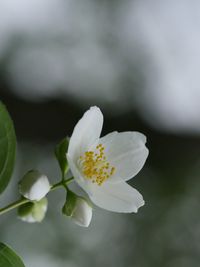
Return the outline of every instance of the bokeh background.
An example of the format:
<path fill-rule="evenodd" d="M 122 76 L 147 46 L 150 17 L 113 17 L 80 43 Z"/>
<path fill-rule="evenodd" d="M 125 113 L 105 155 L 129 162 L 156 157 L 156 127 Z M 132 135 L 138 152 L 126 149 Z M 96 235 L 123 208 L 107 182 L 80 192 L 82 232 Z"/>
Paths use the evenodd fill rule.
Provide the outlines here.
<path fill-rule="evenodd" d="M 0 238 L 15 249 L 22 257 L 27 267 L 82 267 L 86 266 L 145 267 L 199 267 L 200 263 L 200 77 L 200 2 L 196 0 L 191 1 L 127 0 L 122 1 L 86 0 L 0 0 L 0 98 L 6 105 L 14 121 L 18 142 L 17 161 L 12 181 L 7 190 L 1 197 L 1 206 L 19 197 L 16 186 L 23 174 L 29 169 L 36 168 L 48 175 L 52 183 L 58 180 L 59 170 L 54 155 L 54 146 L 66 135 L 70 136 L 77 121 L 90 106 L 97 105 L 102 109 L 105 119 L 103 134 L 116 130 L 120 131 L 135 130 L 143 132 L 148 137 L 149 158 L 144 168 L 130 183 L 143 194 L 146 205 L 140 209 L 138 214 L 117 214 L 94 208 L 92 224 L 88 229 L 78 227 L 60 213 L 65 199 L 65 192 L 60 190 L 49 195 L 49 209 L 45 220 L 40 224 L 27 224 L 18 220 L 15 211 L 0 217 Z"/>

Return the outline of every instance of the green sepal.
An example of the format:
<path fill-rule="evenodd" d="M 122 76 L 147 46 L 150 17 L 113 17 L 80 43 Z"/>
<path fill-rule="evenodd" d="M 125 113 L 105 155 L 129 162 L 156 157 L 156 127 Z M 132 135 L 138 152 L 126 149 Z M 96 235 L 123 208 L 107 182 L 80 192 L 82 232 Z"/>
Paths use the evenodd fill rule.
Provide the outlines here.
<path fill-rule="evenodd" d="M 77 198 L 76 194 L 71 191 L 68 188 L 67 194 L 67 198 L 65 203 L 62 209 L 62 213 L 67 216 L 72 216 L 74 209 L 76 205 L 76 202 Z"/>
<path fill-rule="evenodd" d="M 18 216 L 21 217 L 27 216 L 32 212 L 34 205 L 34 203 L 32 202 L 28 202 L 30 203 L 26 203 L 20 206 L 17 211 L 18 212 Z"/>
<path fill-rule="evenodd" d="M 25 267 L 25 266 L 20 258 L 11 248 L 6 245 L 2 243 L 0 243 L 0 267 Z"/>
<path fill-rule="evenodd" d="M 4 104 L 0 101 L 0 193 L 2 193 L 6 188 L 11 178 L 12 173 L 14 168 L 16 149 L 16 137 L 13 123 L 11 118 Z"/>
<path fill-rule="evenodd" d="M 55 155 L 57 159 L 62 173 L 62 177 L 64 178 L 68 171 L 68 164 L 66 155 L 68 150 L 69 140 L 69 138 L 65 137 L 67 138 L 65 138 L 56 146 L 55 151 Z"/>

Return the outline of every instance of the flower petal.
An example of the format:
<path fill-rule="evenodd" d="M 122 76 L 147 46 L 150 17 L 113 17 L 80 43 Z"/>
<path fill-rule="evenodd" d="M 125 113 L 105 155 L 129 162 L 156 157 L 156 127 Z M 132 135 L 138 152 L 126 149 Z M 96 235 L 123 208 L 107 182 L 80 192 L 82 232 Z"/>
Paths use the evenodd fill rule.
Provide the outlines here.
<path fill-rule="evenodd" d="M 105 148 L 105 154 L 109 163 L 116 168 L 115 172 L 107 181 L 107 183 L 111 182 L 112 183 L 119 182 L 122 180 L 126 181 L 130 179 L 138 173 L 142 168 L 147 158 L 149 152 L 145 145 L 146 141 L 146 137 L 142 134 L 138 132 L 124 132 L 120 133 L 116 132 L 113 132 L 101 138 L 100 138 L 99 142 L 102 143 Z"/>
<path fill-rule="evenodd" d="M 126 213 L 137 212 L 138 208 L 144 205 L 144 201 L 142 195 L 135 189 L 129 185 L 125 182 L 124 182 L 113 184 L 105 183 L 100 186 L 92 184 L 90 185 L 90 189 L 92 193 L 93 194 L 89 195 L 93 203 L 102 208 L 110 211 Z"/>
<path fill-rule="evenodd" d="M 90 194 L 89 188 L 89 184 L 91 183 L 90 181 L 85 179 L 80 172 L 78 168 L 69 155 L 67 155 L 67 158 L 70 169 L 75 180 L 82 189 L 88 194 Z"/>
<path fill-rule="evenodd" d="M 83 117 L 79 120 L 75 127 L 70 140 L 69 144 L 68 153 L 73 160 L 75 160 L 86 151 L 88 150 L 88 149 L 100 136 L 103 124 L 103 115 L 99 108 L 94 106 L 84 113 Z"/>

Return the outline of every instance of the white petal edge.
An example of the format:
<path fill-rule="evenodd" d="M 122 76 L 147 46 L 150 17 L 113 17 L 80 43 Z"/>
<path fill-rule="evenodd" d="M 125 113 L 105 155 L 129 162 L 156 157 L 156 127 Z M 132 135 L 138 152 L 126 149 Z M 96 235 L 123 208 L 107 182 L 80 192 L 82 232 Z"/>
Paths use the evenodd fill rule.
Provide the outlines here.
<path fill-rule="evenodd" d="M 92 193 L 90 196 L 91 201 L 97 206 L 106 210 L 123 213 L 132 213 L 132 212 L 136 213 L 140 207 L 144 205 L 144 201 L 142 195 L 135 189 L 129 185 L 125 182 L 120 182 L 122 183 L 111 184 L 105 183 L 100 186 L 91 184 L 90 189 Z"/>
<path fill-rule="evenodd" d="M 145 145 L 146 141 L 146 136 L 138 132 L 113 132 L 99 139 L 99 143 L 103 144 L 105 148 L 105 154 L 109 163 L 116 168 L 115 174 L 108 179 L 106 183 L 114 183 L 119 182 L 122 180 L 127 181 L 137 175 L 144 165 L 149 153 L 148 149 Z"/>
<path fill-rule="evenodd" d="M 30 223 L 34 223 L 37 222 L 35 218 L 30 214 L 22 217 L 19 216 L 19 217 L 22 221 Z"/>
<path fill-rule="evenodd" d="M 68 150 L 68 153 L 72 159 L 73 161 L 77 160 L 79 156 L 81 156 L 84 152 L 88 150 L 90 146 L 96 142 L 99 138 L 102 130 L 103 124 L 103 115 L 101 111 L 98 107 L 94 106 L 84 113 L 83 117 L 79 120 L 74 129 L 72 135 L 70 139 Z"/>

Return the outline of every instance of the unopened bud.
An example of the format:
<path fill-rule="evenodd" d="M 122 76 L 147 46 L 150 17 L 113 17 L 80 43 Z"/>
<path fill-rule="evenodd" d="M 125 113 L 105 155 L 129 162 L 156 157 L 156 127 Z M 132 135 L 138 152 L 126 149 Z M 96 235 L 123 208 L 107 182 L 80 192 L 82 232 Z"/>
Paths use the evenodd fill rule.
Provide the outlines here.
<path fill-rule="evenodd" d="M 44 218 L 47 210 L 48 204 L 47 198 L 44 198 L 37 202 L 33 202 L 27 203 L 23 205 L 18 208 L 18 217 L 23 221 L 31 223 L 37 222 L 41 222 Z"/>
<path fill-rule="evenodd" d="M 49 191 L 51 187 L 48 179 L 46 175 L 40 173 L 40 172 L 36 170 L 32 170 L 27 173 L 26 173 L 22 179 L 19 184 L 19 190 L 21 194 L 22 195 L 26 198 L 32 201 L 36 200 L 37 201 L 38 201 L 44 197 Z"/>
<path fill-rule="evenodd" d="M 87 200 L 82 197 L 76 196 L 73 192 L 69 191 L 68 192 L 67 199 L 65 204 L 63 207 L 62 211 L 64 215 L 70 216 L 73 221 L 80 226 L 84 227 L 88 227 L 91 221 L 92 217 L 92 207 L 88 204 Z"/>

